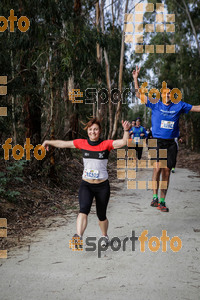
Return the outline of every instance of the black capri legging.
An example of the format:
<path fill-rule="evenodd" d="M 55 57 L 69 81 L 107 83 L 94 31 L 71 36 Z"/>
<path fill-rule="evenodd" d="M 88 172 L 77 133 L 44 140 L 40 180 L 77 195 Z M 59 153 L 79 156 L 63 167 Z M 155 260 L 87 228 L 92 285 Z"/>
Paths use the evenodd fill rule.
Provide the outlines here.
<path fill-rule="evenodd" d="M 79 191 L 79 197 L 80 213 L 83 213 L 88 215 L 90 211 L 92 204 L 94 196 L 96 200 L 96 212 L 98 217 L 100 221 L 102 221 L 106 220 L 106 211 L 109 200 L 110 194 L 110 188 L 109 181 L 107 180 L 101 183 L 97 184 L 92 184 L 82 180 Z"/>
<path fill-rule="evenodd" d="M 136 147 L 129 147 L 129 149 L 135 149 L 136 150 L 136 154 L 139 161 L 140 160 L 142 156 L 143 148 L 144 147 L 139 147 L 137 144 Z"/>

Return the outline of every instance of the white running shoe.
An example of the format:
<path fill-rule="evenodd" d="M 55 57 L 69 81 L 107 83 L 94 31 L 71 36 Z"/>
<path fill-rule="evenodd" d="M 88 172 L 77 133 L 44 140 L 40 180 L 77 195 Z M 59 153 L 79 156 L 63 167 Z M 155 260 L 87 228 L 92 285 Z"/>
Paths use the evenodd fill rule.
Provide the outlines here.
<path fill-rule="evenodd" d="M 101 242 L 101 246 L 103 247 L 107 247 L 109 244 L 109 237 L 107 236 L 101 236 L 102 241 Z"/>

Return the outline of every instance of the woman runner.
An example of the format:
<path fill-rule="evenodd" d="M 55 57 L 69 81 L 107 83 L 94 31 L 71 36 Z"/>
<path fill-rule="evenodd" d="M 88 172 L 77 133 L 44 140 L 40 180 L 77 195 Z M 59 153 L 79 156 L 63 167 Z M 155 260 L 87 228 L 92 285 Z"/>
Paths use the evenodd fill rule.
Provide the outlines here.
<path fill-rule="evenodd" d="M 108 220 L 106 216 L 107 205 L 108 205 L 110 194 L 110 187 L 108 179 L 107 165 L 109 153 L 112 149 L 120 148 L 126 145 L 129 138 L 129 131 L 131 124 L 127 121 L 121 122 L 124 129 L 123 139 L 114 140 L 100 140 L 101 128 L 100 121 L 96 118 L 92 118 L 86 125 L 85 130 L 87 130 L 88 138 L 86 139 L 76 139 L 71 141 L 55 140 L 45 140 L 42 145 L 44 147 L 48 150 L 48 145 L 60 148 L 77 148 L 82 150 L 84 169 L 82 177 L 82 180 L 79 191 L 79 201 L 80 211 L 77 220 L 77 233 L 73 236 L 73 240 L 81 241 L 80 243 L 75 243 L 76 247 L 82 248 L 82 241 L 82 237 L 87 226 L 88 217 L 92 204 L 94 196 L 96 200 L 96 211 L 99 221 L 99 225 L 102 233 L 102 237 L 104 237 L 102 246 L 106 246 L 109 240 L 107 235 L 108 227 Z"/>

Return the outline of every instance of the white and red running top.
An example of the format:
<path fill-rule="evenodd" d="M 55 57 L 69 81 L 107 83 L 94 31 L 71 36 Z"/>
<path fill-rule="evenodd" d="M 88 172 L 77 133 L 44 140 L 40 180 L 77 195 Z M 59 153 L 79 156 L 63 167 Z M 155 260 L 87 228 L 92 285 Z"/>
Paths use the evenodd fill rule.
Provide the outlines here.
<path fill-rule="evenodd" d="M 113 149 L 113 140 L 108 140 L 102 141 L 104 140 L 99 139 L 99 141 L 90 141 L 88 137 L 88 139 L 79 139 L 73 140 L 73 143 L 75 147 L 82 150 L 83 158 L 84 169 L 82 177 L 82 179 L 100 179 L 100 180 L 109 178 L 108 177 L 107 167 L 109 152 Z"/>

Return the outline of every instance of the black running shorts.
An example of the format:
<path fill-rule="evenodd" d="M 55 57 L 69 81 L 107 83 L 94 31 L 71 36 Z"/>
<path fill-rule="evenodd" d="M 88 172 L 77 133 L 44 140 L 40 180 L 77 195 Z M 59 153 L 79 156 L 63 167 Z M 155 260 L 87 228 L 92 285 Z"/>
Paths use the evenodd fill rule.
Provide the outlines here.
<path fill-rule="evenodd" d="M 138 147 L 138 145 L 135 146 L 137 147 L 129 147 L 129 149 L 135 149 L 136 150 L 136 154 L 139 161 L 140 160 L 142 156 L 143 148 L 144 147 Z"/>
<path fill-rule="evenodd" d="M 151 160 L 159 161 L 166 160 L 166 158 L 160 158 L 159 155 L 159 149 L 167 149 L 167 167 L 171 170 L 176 164 L 176 160 L 178 151 L 177 144 L 174 139 L 165 139 L 155 138 L 153 139 L 157 140 L 157 147 L 150 147 L 147 149 L 156 149 L 157 151 L 157 158 L 151 158 Z"/>

